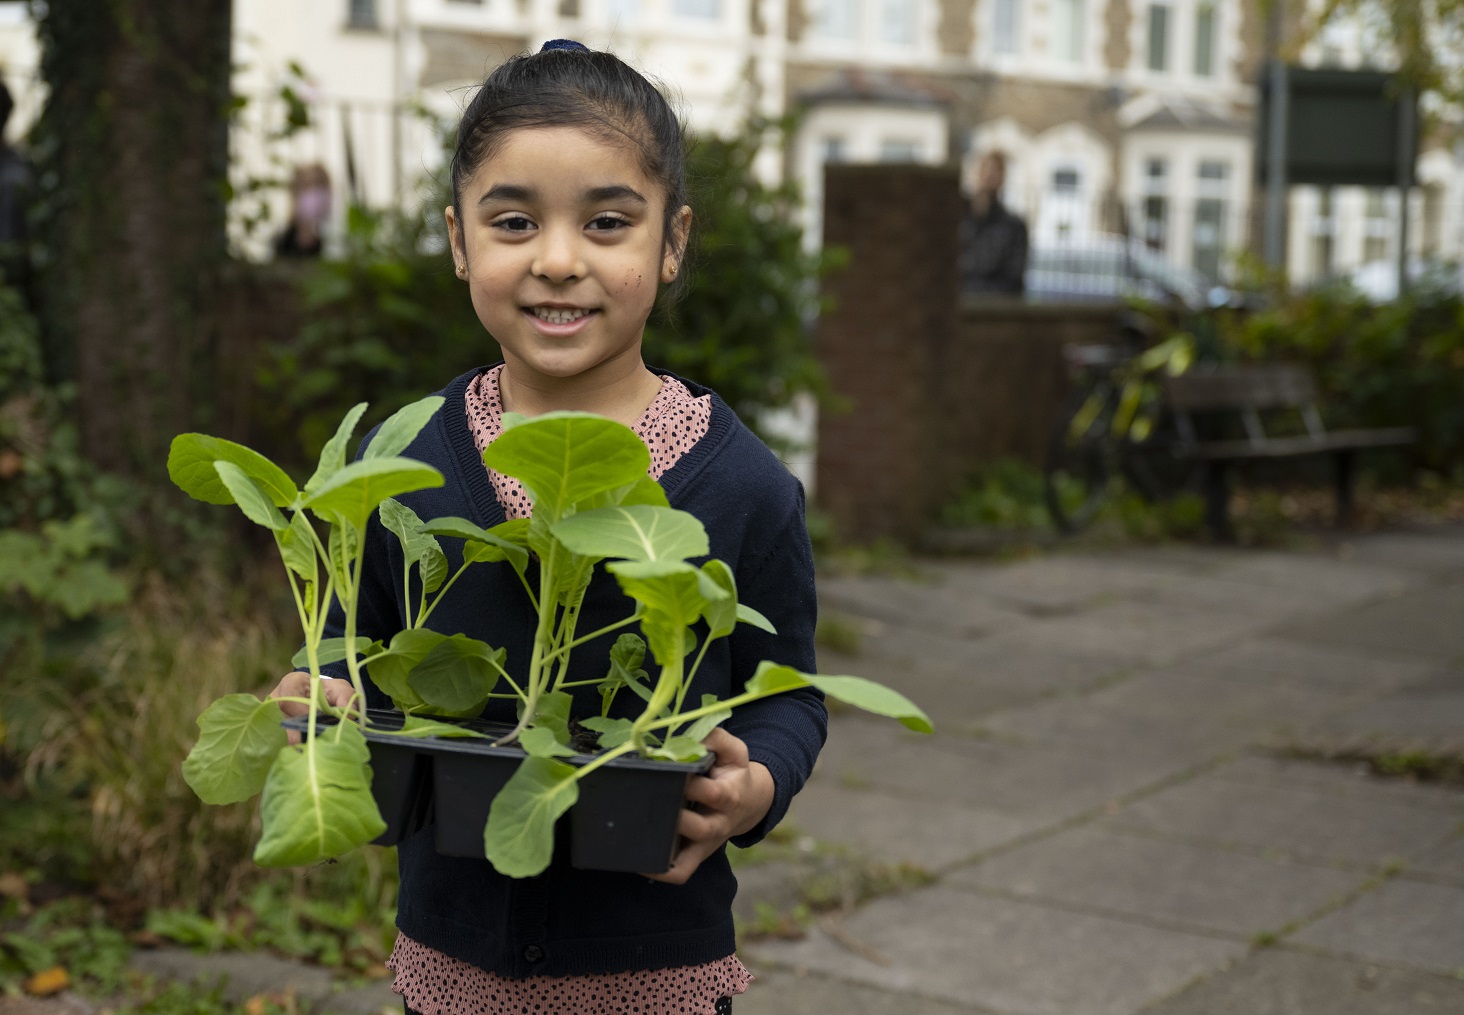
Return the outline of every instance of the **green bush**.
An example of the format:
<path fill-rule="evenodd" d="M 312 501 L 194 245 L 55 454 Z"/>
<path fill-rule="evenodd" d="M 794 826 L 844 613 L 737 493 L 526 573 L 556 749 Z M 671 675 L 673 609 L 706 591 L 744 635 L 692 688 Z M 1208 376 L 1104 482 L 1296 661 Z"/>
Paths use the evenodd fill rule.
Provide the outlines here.
<path fill-rule="evenodd" d="M 1448 477 L 1464 466 L 1464 301 L 1458 293 L 1422 285 L 1394 302 L 1374 305 L 1343 285 L 1293 295 L 1247 318 L 1229 321 L 1223 339 L 1230 354 L 1248 360 L 1301 362 L 1312 366 L 1321 387 L 1322 410 L 1328 427 L 1411 425 L 1419 430 L 1419 442 L 1404 455 L 1378 461 L 1405 461 Z"/>

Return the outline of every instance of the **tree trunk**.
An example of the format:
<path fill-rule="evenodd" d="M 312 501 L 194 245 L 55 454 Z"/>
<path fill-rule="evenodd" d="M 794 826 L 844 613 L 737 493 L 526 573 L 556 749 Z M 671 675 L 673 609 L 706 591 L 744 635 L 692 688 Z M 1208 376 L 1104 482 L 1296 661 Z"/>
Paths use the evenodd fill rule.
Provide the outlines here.
<path fill-rule="evenodd" d="M 172 435 L 202 425 L 207 415 L 216 329 L 211 311 L 226 253 L 225 216 L 230 70 L 231 0 L 52 0 L 41 21 L 42 72 L 51 94 L 35 133 L 40 309 L 52 372 L 76 381 L 82 450 L 95 465 L 153 485 L 166 484 L 165 455 Z"/>

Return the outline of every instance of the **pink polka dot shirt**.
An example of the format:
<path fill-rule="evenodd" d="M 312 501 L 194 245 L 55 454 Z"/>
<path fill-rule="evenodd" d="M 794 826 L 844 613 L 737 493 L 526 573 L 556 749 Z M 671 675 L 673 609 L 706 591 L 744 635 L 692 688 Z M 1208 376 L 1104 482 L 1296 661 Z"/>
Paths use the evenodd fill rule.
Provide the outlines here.
<path fill-rule="evenodd" d="M 395 972 L 393 988 L 420 1015 L 521 1015 L 525 1013 L 574 1013 L 578 1015 L 716 1015 L 718 999 L 744 993 L 752 977 L 735 955 L 697 966 L 597 975 L 511 979 L 481 969 L 399 934 L 388 966 Z M 649 474 L 657 480 L 707 432 L 711 414 L 710 396 L 694 397 L 682 382 L 666 376 L 656 398 L 632 428 L 652 452 Z M 499 388 L 500 366 L 478 376 L 467 389 L 465 409 L 480 454 L 502 431 L 502 403 Z M 532 505 L 519 481 L 489 470 L 493 486 L 507 518 L 528 517 Z"/>

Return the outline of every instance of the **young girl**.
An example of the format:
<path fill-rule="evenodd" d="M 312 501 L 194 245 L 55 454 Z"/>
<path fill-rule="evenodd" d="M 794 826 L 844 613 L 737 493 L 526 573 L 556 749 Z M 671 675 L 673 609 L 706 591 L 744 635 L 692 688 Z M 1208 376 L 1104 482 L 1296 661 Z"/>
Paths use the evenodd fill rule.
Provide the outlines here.
<path fill-rule="evenodd" d="M 456 267 L 481 321 L 503 350 L 503 364 L 471 370 L 441 389 L 446 403 L 405 454 L 438 467 L 447 483 L 403 498 L 422 517 L 463 516 L 485 527 L 532 511 L 522 486 L 484 468 L 481 451 L 500 434 L 503 412 L 593 411 L 630 425 L 651 449 L 651 469 L 673 506 L 697 515 L 708 531 L 712 555 L 734 566 L 740 599 L 772 619 L 776 638 L 746 625 L 711 646 L 689 695 L 735 695 L 764 658 L 812 672 L 816 603 L 801 486 L 716 395 L 695 383 L 648 369 L 641 357 L 642 333 L 660 285 L 676 283 L 693 215 L 686 203 L 681 126 L 665 100 L 644 78 L 612 55 L 560 40 L 491 73 L 463 115 L 452 165 L 453 203 L 445 212 Z M 826 714 L 820 694 L 809 690 L 770 697 L 742 708 L 705 741 L 718 759 L 706 777 L 693 778 L 678 826 L 685 842 L 667 873 L 647 876 L 576 870 L 560 850 L 546 873 L 523 881 L 504 878 L 485 861 L 437 855 L 430 827 L 400 844 L 399 935 L 390 964 L 408 1013 L 460 1015 L 487 1013 L 726 1013 L 751 978 L 735 956 L 731 905 L 736 887 L 723 846 L 754 844 L 776 825 L 810 773 L 825 736 Z M 432 615 L 432 626 L 507 648 L 510 668 L 526 666 L 534 624 L 527 599 L 508 567 L 471 568 Z M 358 633 L 386 639 L 403 625 L 400 546 L 375 522 L 368 536 Z M 631 604 L 602 572 L 587 593 L 579 628 L 592 631 L 626 615 Z M 591 681 L 603 675 L 613 634 L 576 649 L 569 679 Z M 274 694 L 303 697 L 309 676 L 292 672 Z M 577 688 L 576 714 L 592 714 L 599 706 L 593 685 Z M 325 685 L 331 702 L 345 705 L 351 687 L 336 680 Z M 368 704 L 387 707 L 385 697 L 368 685 Z"/>

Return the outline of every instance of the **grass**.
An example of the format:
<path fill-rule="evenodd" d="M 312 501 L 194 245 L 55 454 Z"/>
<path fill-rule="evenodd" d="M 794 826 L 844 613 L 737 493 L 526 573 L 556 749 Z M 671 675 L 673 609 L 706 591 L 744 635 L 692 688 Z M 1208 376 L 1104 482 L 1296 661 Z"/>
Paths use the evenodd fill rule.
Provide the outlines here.
<path fill-rule="evenodd" d="M 815 641 L 818 646 L 846 655 L 855 656 L 861 654 L 863 646 L 863 632 L 857 620 L 837 611 L 825 610 L 820 613 L 815 634 Z"/>

